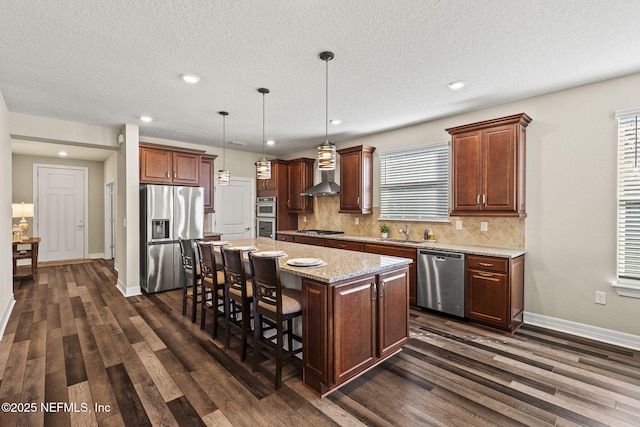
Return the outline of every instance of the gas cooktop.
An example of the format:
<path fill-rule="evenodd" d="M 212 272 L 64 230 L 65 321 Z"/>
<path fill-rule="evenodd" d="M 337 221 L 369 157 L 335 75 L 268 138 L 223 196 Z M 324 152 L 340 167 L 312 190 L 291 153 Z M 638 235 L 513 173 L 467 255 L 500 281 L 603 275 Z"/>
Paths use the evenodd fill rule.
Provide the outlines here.
<path fill-rule="evenodd" d="M 342 231 L 322 230 L 314 229 L 310 229 L 308 230 L 297 230 L 298 233 L 308 234 L 323 235 L 329 235 L 344 234 L 344 232 Z"/>

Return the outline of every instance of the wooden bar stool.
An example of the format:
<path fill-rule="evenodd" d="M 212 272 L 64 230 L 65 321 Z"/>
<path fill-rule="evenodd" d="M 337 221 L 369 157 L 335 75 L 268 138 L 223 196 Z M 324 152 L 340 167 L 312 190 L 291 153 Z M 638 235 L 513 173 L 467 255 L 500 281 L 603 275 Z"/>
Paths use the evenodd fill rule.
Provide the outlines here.
<path fill-rule="evenodd" d="M 204 298 L 201 298 L 201 330 L 205 327 L 206 314 L 207 310 L 211 310 L 213 314 L 213 326 L 212 337 L 217 339 L 218 319 L 220 315 L 224 316 L 224 275 L 223 271 L 219 269 L 215 261 L 214 246 L 205 242 L 198 242 L 198 247 L 200 255 L 201 267 L 201 271 L 205 288 L 210 288 L 212 292 L 206 292 Z"/>
<path fill-rule="evenodd" d="M 249 257 L 253 288 L 254 330 L 254 349 L 253 372 L 258 368 L 258 357 L 262 346 L 276 352 L 275 390 L 279 389 L 281 385 L 282 367 L 284 360 L 302 351 L 302 347 L 293 350 L 294 340 L 302 344 L 302 338 L 294 334 L 293 327 L 293 319 L 302 315 L 301 291 L 282 287 L 280 279 L 280 272 L 278 258 L 272 257 L 255 256 L 249 252 Z M 267 337 L 264 332 L 275 329 L 275 334 Z M 287 335 L 287 350 L 284 349 L 284 335 Z M 285 321 L 287 325 L 286 331 L 284 327 Z M 267 325 L 266 329 L 263 324 Z"/>
<path fill-rule="evenodd" d="M 241 361 L 245 361 L 247 350 L 247 334 L 251 327 L 250 319 L 251 315 L 251 311 L 250 307 L 253 300 L 252 287 L 251 282 L 246 279 L 243 257 L 243 251 L 230 248 L 222 247 L 221 250 L 225 281 L 224 291 L 225 303 L 225 348 L 228 349 L 230 341 L 230 328 L 232 324 L 240 327 L 242 344 L 241 351 Z M 237 314 L 241 315 L 240 321 L 237 320 Z"/>
<path fill-rule="evenodd" d="M 210 287 L 205 289 L 203 282 L 203 278 L 201 270 L 199 251 L 196 244 L 197 240 L 193 239 L 179 239 L 180 244 L 183 269 L 185 278 L 183 284 L 183 292 L 182 315 L 186 315 L 187 305 L 188 300 L 191 300 L 192 309 L 191 314 L 191 322 L 195 323 L 197 315 L 197 310 L 201 303 L 204 294 L 213 290 Z"/>

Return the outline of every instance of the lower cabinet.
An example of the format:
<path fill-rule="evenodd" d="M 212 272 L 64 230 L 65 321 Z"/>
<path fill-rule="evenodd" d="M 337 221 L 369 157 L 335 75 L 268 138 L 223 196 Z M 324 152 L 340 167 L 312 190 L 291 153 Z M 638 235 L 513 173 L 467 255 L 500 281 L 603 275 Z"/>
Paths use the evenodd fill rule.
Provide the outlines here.
<path fill-rule="evenodd" d="M 408 269 L 406 267 L 374 275 L 361 277 L 334 284 L 323 284 L 307 279 L 303 279 L 303 336 L 306 336 L 303 353 L 303 381 L 321 395 L 325 395 L 384 359 L 397 352 L 409 340 L 409 316 Z"/>
<path fill-rule="evenodd" d="M 512 332 L 516 330 L 522 325 L 524 304 L 524 255 L 513 259 L 467 255 L 467 261 L 465 309 L 467 317 L 474 322 Z"/>
<path fill-rule="evenodd" d="M 363 252 L 385 255 L 394 256 L 413 259 L 413 261 L 409 266 L 409 281 L 410 305 L 417 306 L 417 249 L 413 248 L 395 246 L 371 243 L 365 243 L 363 246 Z"/>

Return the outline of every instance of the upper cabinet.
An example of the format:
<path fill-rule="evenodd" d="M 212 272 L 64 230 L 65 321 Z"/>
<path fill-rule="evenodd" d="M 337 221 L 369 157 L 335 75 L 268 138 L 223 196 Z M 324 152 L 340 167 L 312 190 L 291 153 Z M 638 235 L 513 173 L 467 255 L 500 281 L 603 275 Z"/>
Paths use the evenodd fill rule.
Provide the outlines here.
<path fill-rule="evenodd" d="M 531 121 L 529 116 L 524 113 L 446 129 L 452 136 L 452 165 L 453 173 L 452 216 L 526 216 L 525 195 L 525 150 L 526 128 Z"/>
<path fill-rule="evenodd" d="M 296 213 L 309 213 L 313 212 L 313 196 L 302 196 L 300 193 L 313 185 L 314 165 L 315 159 L 307 158 L 299 158 L 288 161 L 288 194 L 287 205 L 289 212 Z"/>
<path fill-rule="evenodd" d="M 216 177 L 214 162 L 217 156 L 213 155 L 201 155 L 200 180 L 200 186 L 202 186 L 204 190 L 204 213 L 211 213 L 215 212 L 214 207 L 214 194 L 215 175 Z"/>
<path fill-rule="evenodd" d="M 339 212 L 344 213 L 372 214 L 373 182 L 373 153 L 376 148 L 364 145 L 360 145 L 339 150 L 336 151 L 340 156 L 340 207 Z"/>
<path fill-rule="evenodd" d="M 283 197 L 287 198 L 287 171 L 288 161 L 276 159 L 271 161 L 271 179 L 257 179 L 257 197 Z"/>
<path fill-rule="evenodd" d="M 203 151 L 196 150 L 178 149 L 159 145 L 144 143 L 140 143 L 139 153 L 140 153 L 140 183 L 165 184 L 178 185 L 199 186 L 200 180 L 201 155 Z"/>

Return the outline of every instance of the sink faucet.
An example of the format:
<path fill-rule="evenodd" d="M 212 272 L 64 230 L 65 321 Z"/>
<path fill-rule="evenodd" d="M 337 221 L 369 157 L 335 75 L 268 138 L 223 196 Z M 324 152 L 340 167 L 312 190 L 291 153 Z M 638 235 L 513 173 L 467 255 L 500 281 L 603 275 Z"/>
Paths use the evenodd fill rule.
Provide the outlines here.
<path fill-rule="evenodd" d="M 405 229 L 404 230 L 402 229 L 399 230 L 400 233 L 405 234 L 405 240 L 409 241 L 409 235 L 410 231 L 409 230 L 409 226 L 407 225 L 405 225 Z"/>

